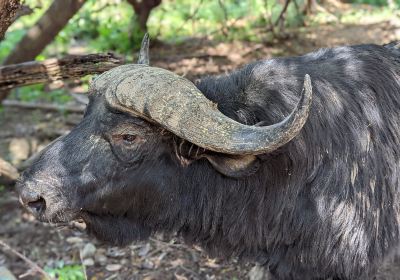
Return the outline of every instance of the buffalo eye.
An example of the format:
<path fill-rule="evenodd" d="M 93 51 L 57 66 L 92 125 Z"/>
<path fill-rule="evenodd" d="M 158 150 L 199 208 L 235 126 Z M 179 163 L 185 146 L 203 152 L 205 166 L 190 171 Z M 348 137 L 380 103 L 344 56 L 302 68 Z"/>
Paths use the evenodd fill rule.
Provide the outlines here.
<path fill-rule="evenodd" d="M 128 134 L 123 134 L 125 135 L 121 135 L 123 136 L 121 137 L 124 143 L 124 144 L 129 145 L 133 144 L 137 138 L 137 136 L 136 135 Z"/>
<path fill-rule="evenodd" d="M 115 134 L 111 136 L 110 142 L 112 150 L 115 156 L 120 160 L 127 163 L 132 163 L 140 160 L 141 154 L 140 150 L 143 144 L 146 142 L 145 139 L 138 135 L 130 134 L 124 133 L 126 134 Z"/>
<path fill-rule="evenodd" d="M 116 134 L 112 136 L 112 142 L 116 145 L 124 146 L 127 148 L 131 148 L 136 146 L 144 142 L 144 139 L 138 135 L 127 133 L 123 134 Z"/>

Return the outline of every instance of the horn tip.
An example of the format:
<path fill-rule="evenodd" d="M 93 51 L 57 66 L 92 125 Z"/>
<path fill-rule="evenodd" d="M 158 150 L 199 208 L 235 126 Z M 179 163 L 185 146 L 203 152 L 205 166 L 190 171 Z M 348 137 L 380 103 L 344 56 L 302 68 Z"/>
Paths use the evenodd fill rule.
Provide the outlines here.
<path fill-rule="evenodd" d="M 140 64 L 144 64 L 149 65 L 150 61 L 149 56 L 149 51 L 150 37 L 148 32 L 146 32 L 143 37 L 141 44 L 141 47 L 139 53 L 138 62 L 136 63 Z"/>

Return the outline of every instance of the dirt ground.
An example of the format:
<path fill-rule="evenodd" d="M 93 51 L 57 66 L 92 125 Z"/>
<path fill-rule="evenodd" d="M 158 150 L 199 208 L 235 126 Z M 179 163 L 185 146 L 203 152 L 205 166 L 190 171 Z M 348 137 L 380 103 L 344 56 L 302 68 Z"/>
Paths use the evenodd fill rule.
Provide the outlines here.
<path fill-rule="evenodd" d="M 252 263 L 239 263 L 235 260 L 228 261 L 211 259 L 198 247 L 188 247 L 175 238 L 170 239 L 162 236 L 157 236 L 146 242 L 129 246 L 125 248 L 107 247 L 87 236 L 85 232 L 68 228 L 59 229 L 50 225 L 39 223 L 21 209 L 11 186 L 0 191 L 0 238 L 14 249 L 25 255 L 41 267 L 54 267 L 84 263 L 88 279 L 179 279 L 256 279 Z M 311 27 L 290 31 L 287 38 L 266 43 L 233 42 L 229 43 L 218 43 L 204 39 L 190 40 L 178 46 L 159 44 L 151 49 L 152 64 L 169 69 L 193 79 L 206 74 L 224 73 L 252 61 L 275 56 L 303 54 L 321 47 L 328 47 L 346 44 L 373 43 L 381 44 L 400 39 L 400 20 L 395 19 L 389 21 L 368 23 L 353 25 L 332 24 L 318 27 Z M 24 151 L 22 155 L 11 155 L 11 157 L 25 157 L 34 153 L 52 139 L 66 132 L 78 122 L 82 115 L 51 112 L 35 111 L 4 107 L 0 117 L 0 157 L 10 159 L 10 142 L 16 144 Z M 23 260 L 0 246 L 0 267 L 5 266 L 16 276 L 23 276 L 23 279 L 40 279 Z"/>

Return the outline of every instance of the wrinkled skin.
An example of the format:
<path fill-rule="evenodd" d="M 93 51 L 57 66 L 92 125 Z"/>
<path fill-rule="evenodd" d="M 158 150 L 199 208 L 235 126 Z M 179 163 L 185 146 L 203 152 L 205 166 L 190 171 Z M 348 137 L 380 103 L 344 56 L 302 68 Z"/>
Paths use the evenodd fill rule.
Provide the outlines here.
<path fill-rule="evenodd" d="M 254 63 L 227 76 L 206 78 L 196 84 L 206 97 L 218 104 L 218 108 L 229 117 L 245 124 L 272 124 L 281 121 L 296 104 L 305 74 L 309 74 L 313 82 L 313 102 L 308 120 L 298 136 L 286 145 L 271 153 L 247 158 L 231 158 L 227 155 L 212 153 L 183 141 L 159 126 L 115 110 L 108 105 L 101 92 L 92 92 L 88 109 L 82 122 L 67 135 L 61 138 L 43 151 L 39 158 L 23 175 L 19 187 L 22 202 L 44 221 L 63 222 L 78 218 L 84 218 L 90 232 L 102 240 L 121 245 L 145 238 L 155 232 L 178 232 L 189 243 L 198 243 L 212 255 L 227 257 L 234 256 L 246 257 L 261 262 L 279 279 L 372 279 L 379 265 L 396 250 L 399 244 L 400 193 L 399 189 L 400 151 L 400 52 L 391 46 L 362 45 L 322 50 L 300 57 L 276 59 Z M 231 168 L 239 162 L 246 166 L 237 173 Z"/>

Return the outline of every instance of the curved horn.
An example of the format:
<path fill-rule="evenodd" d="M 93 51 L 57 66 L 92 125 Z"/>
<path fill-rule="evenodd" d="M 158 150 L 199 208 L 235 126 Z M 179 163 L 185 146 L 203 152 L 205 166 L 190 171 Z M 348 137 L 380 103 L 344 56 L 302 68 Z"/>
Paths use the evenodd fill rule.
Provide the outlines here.
<path fill-rule="evenodd" d="M 147 34 L 146 32 L 141 42 L 141 46 L 137 63 L 140 64 L 142 64 L 149 65 L 150 61 L 149 60 L 149 47 L 150 41 L 148 32 Z"/>
<path fill-rule="evenodd" d="M 305 76 L 303 88 L 299 102 L 289 116 L 279 123 L 268 126 L 251 126 L 242 124 L 224 115 L 217 109 L 217 105 L 205 97 L 192 82 L 167 70 L 143 65 L 121 65 L 121 71 L 116 68 L 103 74 L 101 79 L 109 82 L 105 89 L 106 100 L 111 106 L 120 110 L 145 119 L 153 123 L 157 123 L 180 137 L 203 148 L 217 152 L 240 155 L 249 154 L 259 154 L 270 152 L 287 143 L 297 135 L 305 123 L 311 106 L 312 96 L 312 87 L 309 75 Z"/>

